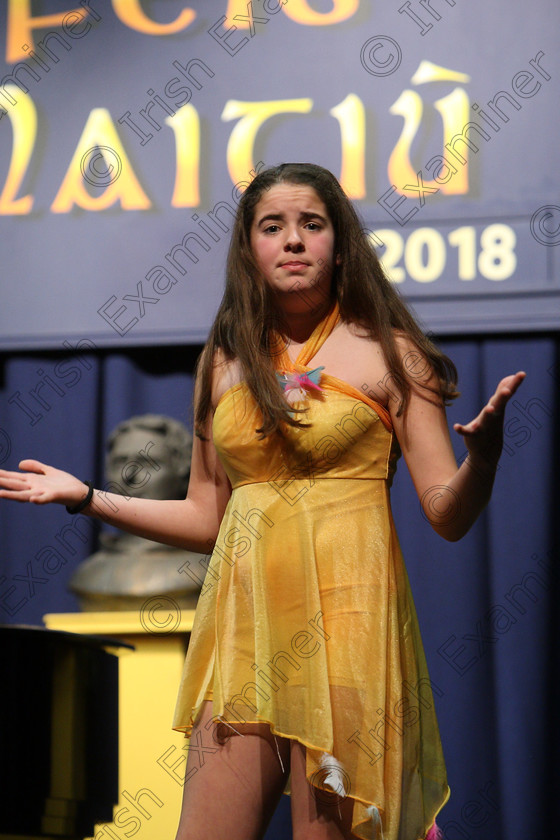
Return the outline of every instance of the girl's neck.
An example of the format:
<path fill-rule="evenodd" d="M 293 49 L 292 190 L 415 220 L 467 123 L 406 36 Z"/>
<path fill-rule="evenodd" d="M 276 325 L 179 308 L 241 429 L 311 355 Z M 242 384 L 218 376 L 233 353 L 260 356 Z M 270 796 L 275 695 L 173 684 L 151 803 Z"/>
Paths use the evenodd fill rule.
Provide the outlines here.
<path fill-rule="evenodd" d="M 300 312 L 281 313 L 280 322 L 278 330 L 282 336 L 288 343 L 288 345 L 302 345 L 307 341 L 319 323 L 323 321 L 331 311 L 334 304 L 333 300 L 327 300 L 323 303 L 319 303 L 316 307 L 312 308 L 311 304 Z"/>

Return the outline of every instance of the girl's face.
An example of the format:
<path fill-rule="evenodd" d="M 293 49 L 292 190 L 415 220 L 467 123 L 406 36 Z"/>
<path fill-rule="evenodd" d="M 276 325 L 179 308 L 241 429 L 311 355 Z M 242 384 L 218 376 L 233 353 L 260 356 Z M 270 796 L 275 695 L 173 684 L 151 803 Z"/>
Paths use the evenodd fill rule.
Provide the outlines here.
<path fill-rule="evenodd" d="M 250 234 L 251 247 L 255 259 L 266 281 L 288 312 L 299 312 L 326 304 L 331 298 L 331 280 L 333 267 L 334 231 L 324 203 L 313 188 L 306 185 L 284 183 L 275 185 L 265 192 L 256 206 Z"/>

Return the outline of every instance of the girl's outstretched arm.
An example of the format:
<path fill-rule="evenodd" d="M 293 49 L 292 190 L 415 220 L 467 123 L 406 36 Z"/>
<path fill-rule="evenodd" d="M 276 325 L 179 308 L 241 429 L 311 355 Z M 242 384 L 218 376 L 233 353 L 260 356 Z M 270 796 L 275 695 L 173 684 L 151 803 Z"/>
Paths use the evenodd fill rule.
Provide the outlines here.
<path fill-rule="evenodd" d="M 394 428 L 420 500 L 423 513 L 436 532 L 449 541 L 456 541 L 466 534 L 489 501 L 499 458 L 502 450 L 504 413 L 507 403 L 522 383 L 526 373 L 520 371 L 501 380 L 492 396 L 476 418 L 466 425 L 455 423 L 453 428 L 464 437 L 468 455 L 459 467 L 453 453 L 444 406 L 430 394 L 414 383 L 406 416 L 396 417 L 396 405 L 391 406 Z"/>
<path fill-rule="evenodd" d="M 100 519 L 118 528 L 146 538 L 193 551 L 208 552 L 210 543 L 215 541 L 224 512 L 231 493 L 231 485 L 218 458 L 208 427 L 206 440 L 194 439 L 189 486 L 186 500 L 154 500 L 131 497 L 95 490 L 91 502 L 81 513 Z M 0 470 L 0 498 L 38 504 L 57 503 L 75 508 L 86 497 L 88 488 L 71 474 L 34 460 L 24 460 L 19 465 L 19 471 Z"/>

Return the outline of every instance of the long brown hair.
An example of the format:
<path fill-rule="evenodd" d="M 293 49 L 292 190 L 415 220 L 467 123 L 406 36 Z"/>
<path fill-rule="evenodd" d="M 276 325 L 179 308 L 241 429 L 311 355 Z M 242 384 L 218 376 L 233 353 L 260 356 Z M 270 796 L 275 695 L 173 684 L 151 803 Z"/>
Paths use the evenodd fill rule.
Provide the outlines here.
<path fill-rule="evenodd" d="M 331 294 L 338 302 L 342 319 L 360 326 L 380 344 L 392 379 L 399 395 L 398 415 L 406 410 L 410 396 L 411 384 L 395 341 L 395 332 L 405 334 L 429 362 L 439 382 L 439 386 L 417 382 L 445 403 L 459 395 L 456 390 L 457 372 L 455 366 L 422 332 L 403 300 L 385 274 L 355 210 L 334 176 L 327 170 L 314 164 L 289 163 L 267 169 L 258 174 L 243 193 L 238 206 L 227 261 L 225 291 L 206 345 L 197 365 L 200 395 L 195 410 L 195 431 L 200 437 L 210 410 L 213 371 L 218 350 L 228 360 L 237 359 L 241 366 L 243 377 L 262 413 L 263 423 L 258 432 L 262 437 L 282 430 L 283 425 L 304 426 L 304 421 L 293 414 L 293 407 L 288 406 L 277 380 L 270 328 L 280 326 L 271 293 L 256 263 L 250 244 L 250 234 L 256 206 L 265 191 L 280 183 L 305 185 L 313 188 L 325 205 L 334 230 L 334 252 L 339 258 L 333 267 Z"/>

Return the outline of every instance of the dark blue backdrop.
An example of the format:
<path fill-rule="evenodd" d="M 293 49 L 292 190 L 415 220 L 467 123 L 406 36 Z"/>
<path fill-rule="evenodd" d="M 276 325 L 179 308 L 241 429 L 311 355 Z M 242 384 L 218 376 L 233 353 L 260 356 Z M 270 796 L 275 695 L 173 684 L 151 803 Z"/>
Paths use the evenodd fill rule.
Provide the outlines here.
<path fill-rule="evenodd" d="M 423 519 L 404 463 L 400 464 L 393 491 L 394 511 L 413 587 L 432 679 L 439 690 L 436 700 L 453 795 L 439 820 L 446 829 L 446 840 L 523 840 L 556 836 L 554 802 L 547 792 L 559 789 L 557 708 L 560 697 L 557 673 L 558 619 L 553 609 L 559 593 L 557 570 L 558 546 L 555 516 L 558 506 L 556 426 L 558 414 L 555 396 L 560 375 L 558 335 L 447 339 L 440 345 L 457 363 L 463 395 L 449 411 L 450 422 L 472 418 L 502 375 L 524 368 L 529 376 L 509 409 L 506 442 L 490 507 L 463 541 L 450 545 L 435 535 Z M 2 467 L 14 468 L 21 457 L 34 457 L 103 483 L 103 442 L 108 432 L 121 420 L 137 413 L 162 412 L 191 424 L 192 370 L 199 347 L 167 347 L 121 352 L 94 352 L 78 357 L 53 353 L 1 357 L 0 442 Z M 96 525 L 83 516 L 62 542 L 56 538 L 70 519 L 62 507 L 35 508 L 0 502 L 1 549 L 0 615 L 4 622 L 39 624 L 45 612 L 77 611 L 78 605 L 65 588 L 76 565 L 95 549 Z M 72 388 L 56 390 L 46 385 L 39 391 L 46 406 L 29 417 L 22 407 L 30 390 L 54 377 L 54 367 L 62 362 Z M 289 801 L 285 796 L 269 837 L 288 837 Z M 458 458 L 465 452 L 461 438 L 454 434 Z M 170 719 L 176 698 L 169 697 Z"/>

